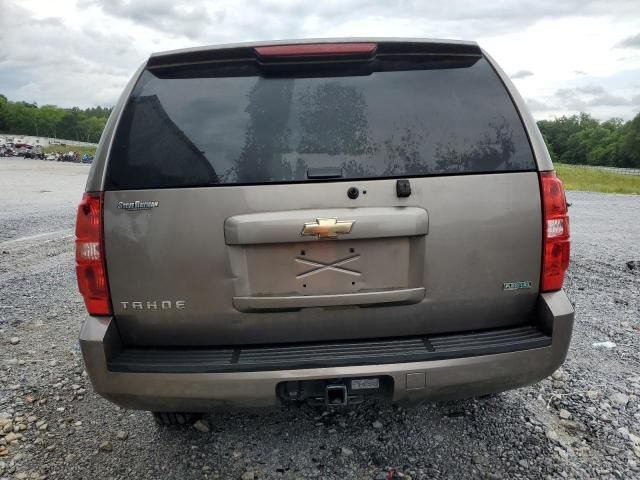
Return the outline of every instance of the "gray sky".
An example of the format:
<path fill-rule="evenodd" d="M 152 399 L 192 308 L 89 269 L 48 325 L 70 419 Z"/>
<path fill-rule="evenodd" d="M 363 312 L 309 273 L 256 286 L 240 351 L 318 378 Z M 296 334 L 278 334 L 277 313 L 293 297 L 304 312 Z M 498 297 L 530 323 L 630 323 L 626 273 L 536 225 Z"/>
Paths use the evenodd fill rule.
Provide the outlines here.
<path fill-rule="evenodd" d="M 521 1 L 495 0 L 484 2 L 473 0 L 426 1 L 326 0 L 318 2 L 290 0 L 219 1 L 141 0 L 0 0 L 0 92 L 10 99 L 65 106 L 112 106 L 133 70 L 152 52 L 198 45 L 256 40 L 342 36 L 407 36 L 475 40 L 492 55 L 511 76 L 538 119 L 585 111 L 601 119 L 617 116 L 628 120 L 640 111 L 640 0 L 525 0 Z"/>

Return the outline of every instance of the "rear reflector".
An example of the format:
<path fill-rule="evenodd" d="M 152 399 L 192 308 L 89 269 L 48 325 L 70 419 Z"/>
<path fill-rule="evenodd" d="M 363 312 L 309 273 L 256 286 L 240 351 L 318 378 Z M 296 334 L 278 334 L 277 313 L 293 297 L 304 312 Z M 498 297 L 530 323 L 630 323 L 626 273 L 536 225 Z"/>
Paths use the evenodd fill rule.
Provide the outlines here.
<path fill-rule="evenodd" d="M 568 211 L 564 189 L 561 181 L 554 172 L 540 172 L 540 182 L 542 194 L 543 224 L 543 254 L 541 284 L 541 291 L 546 292 L 556 291 L 562 289 L 565 273 L 569 265 L 570 249 L 570 239 Z"/>
<path fill-rule="evenodd" d="M 266 57 L 297 57 L 320 56 L 338 56 L 361 55 L 370 55 L 374 53 L 377 47 L 377 43 L 328 43 L 326 44 L 309 44 L 281 45 L 256 47 L 255 50 L 259 56 Z"/>
<path fill-rule="evenodd" d="M 102 194 L 85 193 L 78 207 L 76 226 L 76 268 L 78 287 L 84 299 L 87 310 L 92 315 L 111 315 L 111 307 L 104 258 L 102 219 Z"/>

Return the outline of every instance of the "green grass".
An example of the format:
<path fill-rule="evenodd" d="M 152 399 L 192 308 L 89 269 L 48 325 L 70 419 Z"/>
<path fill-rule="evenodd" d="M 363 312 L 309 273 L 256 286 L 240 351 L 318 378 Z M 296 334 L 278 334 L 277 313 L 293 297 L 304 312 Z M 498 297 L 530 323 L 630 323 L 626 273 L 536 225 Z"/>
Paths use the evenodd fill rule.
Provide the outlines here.
<path fill-rule="evenodd" d="M 56 145 L 52 145 L 44 148 L 45 154 L 56 153 L 67 153 L 71 151 L 75 152 L 79 152 L 80 156 L 84 155 L 85 153 L 89 155 L 94 156 L 96 151 L 96 147 L 78 146 L 69 145 L 65 146 Z"/>
<path fill-rule="evenodd" d="M 635 175 L 625 175 L 592 169 L 576 167 L 567 164 L 554 164 L 558 176 L 563 182 L 567 190 L 589 191 L 607 193 L 640 194 L 640 176 Z"/>

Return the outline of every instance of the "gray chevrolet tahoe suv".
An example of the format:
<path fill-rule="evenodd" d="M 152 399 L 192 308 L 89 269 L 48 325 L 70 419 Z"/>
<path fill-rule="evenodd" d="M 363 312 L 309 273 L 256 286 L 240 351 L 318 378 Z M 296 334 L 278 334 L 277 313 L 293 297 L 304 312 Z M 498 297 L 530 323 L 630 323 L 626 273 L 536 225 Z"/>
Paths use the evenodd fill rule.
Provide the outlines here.
<path fill-rule="evenodd" d="M 327 39 L 213 46 L 153 54 L 135 74 L 114 109 L 103 134 L 78 212 L 76 232 L 78 284 L 89 311 L 79 338 L 88 373 L 97 392 L 122 407 L 151 410 L 162 423 L 183 422 L 186 416 L 175 412 L 202 412 L 222 407 L 267 406 L 298 402 L 347 406 L 372 396 L 397 401 L 450 399 L 502 391 L 540 381 L 563 363 L 570 343 L 574 312 L 562 286 L 569 259 L 569 228 L 565 195 L 535 122 L 508 77 L 476 43 L 415 39 Z"/>

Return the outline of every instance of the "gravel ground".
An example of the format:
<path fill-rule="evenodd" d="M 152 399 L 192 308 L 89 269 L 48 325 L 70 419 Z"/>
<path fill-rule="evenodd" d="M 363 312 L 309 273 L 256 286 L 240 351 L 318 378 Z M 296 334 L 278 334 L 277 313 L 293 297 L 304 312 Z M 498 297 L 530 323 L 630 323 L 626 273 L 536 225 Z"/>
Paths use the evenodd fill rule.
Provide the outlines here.
<path fill-rule="evenodd" d="M 205 420 L 208 431 L 158 429 L 147 412 L 121 410 L 94 394 L 84 370 L 76 338 L 84 308 L 75 286 L 71 237 L 75 206 L 81 195 L 87 170 L 86 166 L 0 158 L 0 478 L 13 478 L 277 478 L 385 479 L 399 478 L 640 478 L 640 197 L 571 192 L 568 196 L 572 206 L 573 260 L 566 287 L 577 308 L 576 329 L 565 367 L 538 385 L 486 398 L 405 408 L 369 403 L 352 410 L 323 411 L 302 407 L 270 412 L 208 415 Z M 614 348 L 593 347 L 594 342 L 615 342 Z M 639 265 L 631 270 L 625 263 L 636 260 Z"/>

